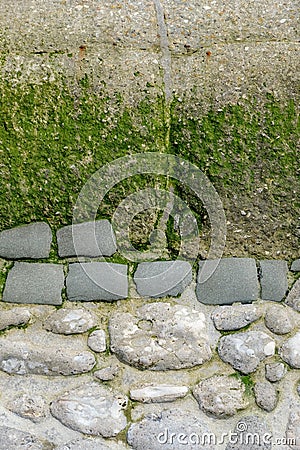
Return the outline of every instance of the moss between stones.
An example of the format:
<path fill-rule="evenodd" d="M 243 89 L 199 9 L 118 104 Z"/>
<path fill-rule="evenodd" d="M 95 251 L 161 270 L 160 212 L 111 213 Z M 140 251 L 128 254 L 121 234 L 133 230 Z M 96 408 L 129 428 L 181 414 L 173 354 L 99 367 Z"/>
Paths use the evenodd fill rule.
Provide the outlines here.
<path fill-rule="evenodd" d="M 245 394 L 249 396 L 252 396 L 253 394 L 253 389 L 255 384 L 253 380 L 252 379 L 251 375 L 241 375 L 240 373 L 236 372 L 230 375 L 231 376 L 238 379 L 239 380 L 245 385 Z"/>
<path fill-rule="evenodd" d="M 193 162 L 208 175 L 222 198 L 228 221 L 228 242 L 225 255 L 267 257 L 292 259 L 298 256 L 298 219 L 300 215 L 299 190 L 299 158 L 297 154 L 297 144 L 299 136 L 298 117 L 295 104 L 291 99 L 284 106 L 268 95 L 263 105 L 255 102 L 227 106 L 217 111 L 214 107 L 205 114 L 191 112 L 189 105 L 173 100 L 170 111 L 161 95 L 154 99 L 146 98 L 133 109 L 126 108 L 118 94 L 109 99 L 104 91 L 95 93 L 85 76 L 74 89 L 64 81 L 60 84 L 47 82 L 36 85 L 13 85 L 6 81 L 1 81 L 0 112 L 0 193 L 1 211 L 0 230 L 38 220 L 46 220 L 54 228 L 71 223 L 73 206 L 82 187 L 92 174 L 103 165 L 125 155 L 148 151 L 174 153 Z M 189 204 L 203 230 L 203 258 L 209 243 L 209 224 L 201 203 L 184 185 L 160 177 L 137 175 L 113 188 L 106 197 L 98 216 L 109 218 L 122 199 L 130 193 L 147 186 L 166 188 L 172 184 L 175 192 Z M 144 218 L 136 217 L 134 242 L 144 250 L 149 244 L 145 235 Z M 176 256 L 179 247 L 171 217 L 167 225 L 168 244 L 170 256 Z M 151 223 L 158 223 L 154 216 Z"/>

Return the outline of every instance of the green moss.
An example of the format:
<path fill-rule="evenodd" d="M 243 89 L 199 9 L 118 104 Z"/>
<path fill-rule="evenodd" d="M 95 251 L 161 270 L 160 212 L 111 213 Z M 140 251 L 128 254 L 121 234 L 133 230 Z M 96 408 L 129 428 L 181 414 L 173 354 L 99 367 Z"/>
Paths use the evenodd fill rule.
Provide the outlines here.
<path fill-rule="evenodd" d="M 0 298 L 1 300 L 4 289 L 5 285 L 9 270 L 12 268 L 13 264 L 12 262 L 7 262 L 3 260 L 0 260 Z"/>
<path fill-rule="evenodd" d="M 230 375 L 231 376 L 240 380 L 245 386 L 245 394 L 249 396 L 252 396 L 253 394 L 253 389 L 255 384 L 253 380 L 252 379 L 251 375 L 241 375 L 241 374 L 237 372 Z"/>
<path fill-rule="evenodd" d="M 175 99 L 170 106 L 161 95 L 154 99 L 146 98 L 132 108 L 126 107 L 118 93 L 108 98 L 105 89 L 96 93 L 86 76 L 70 87 L 66 82 L 17 85 L 2 80 L 0 87 L 0 199 L 1 207 L 0 230 L 38 220 L 47 220 L 54 231 L 60 226 L 71 223 L 74 205 L 81 189 L 92 174 L 104 165 L 122 156 L 148 151 L 173 153 L 194 163 L 209 177 L 223 200 L 227 219 L 247 235 L 255 229 L 250 245 L 246 249 L 242 240 L 237 241 L 238 235 L 228 234 L 229 249 L 226 254 L 236 254 L 238 249 L 244 255 L 265 256 L 267 250 L 286 249 L 288 258 L 294 258 L 298 249 L 297 225 L 300 213 L 299 194 L 299 164 L 297 150 L 299 135 L 297 107 L 292 101 L 281 104 L 268 95 L 263 103 L 257 104 L 255 99 L 245 104 L 228 105 L 220 109 L 211 108 L 207 113 L 195 112 L 185 99 L 181 103 Z M 112 188 L 99 206 L 98 217 L 110 218 L 122 199 L 132 192 L 148 187 L 156 187 L 169 190 L 171 185 L 177 195 L 187 202 L 194 213 L 200 229 L 208 228 L 209 222 L 201 201 L 186 186 L 166 177 L 147 175 L 136 175 Z M 138 216 L 133 222 L 133 241 L 141 251 L 149 248 L 147 232 Z M 177 257 L 179 240 L 171 219 L 166 224 L 169 255 Z M 149 225 L 157 226 L 160 212 L 156 212 L 156 217 L 148 217 Z M 250 210 L 250 220 L 239 217 L 242 209 Z M 54 242 L 50 260 L 57 262 L 56 246 Z M 269 249 L 263 242 L 268 241 Z"/>
<path fill-rule="evenodd" d="M 91 90 L 87 78 L 81 82 L 80 90 L 75 94 L 65 85 L 57 85 L 46 82 L 40 85 L 14 86 L 2 81 L 0 101 L 0 175 L 1 229 L 36 220 L 46 220 L 54 227 L 71 223 L 73 206 L 82 187 L 91 175 L 103 165 L 119 157 L 143 151 L 157 151 L 164 143 L 164 127 L 162 117 L 162 99 L 158 98 L 156 105 L 146 100 L 140 103 L 135 110 L 130 111 L 124 107 L 118 98 L 110 99 L 102 95 L 98 95 Z M 99 214 L 104 217 L 110 215 L 114 205 L 118 204 L 129 184 L 126 180 L 121 186 L 111 190 Z M 148 183 L 155 183 L 151 177 L 136 177 L 129 189 Z M 117 107 L 117 113 L 109 112 L 112 103 Z"/>

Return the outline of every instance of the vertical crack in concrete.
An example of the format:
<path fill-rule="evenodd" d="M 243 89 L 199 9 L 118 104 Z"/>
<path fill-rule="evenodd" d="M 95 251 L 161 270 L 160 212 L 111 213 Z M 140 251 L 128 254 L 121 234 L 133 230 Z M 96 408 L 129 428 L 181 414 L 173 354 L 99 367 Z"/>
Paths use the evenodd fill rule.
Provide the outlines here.
<path fill-rule="evenodd" d="M 171 111 L 171 105 L 173 88 L 172 77 L 172 66 L 171 53 L 169 47 L 168 33 L 163 6 L 160 0 L 153 0 L 156 12 L 158 30 L 160 39 L 161 59 L 161 64 L 163 72 L 164 90 L 165 99 L 164 108 L 164 123 L 166 132 L 165 133 L 165 151 L 168 152 L 170 144 Z M 173 192 L 173 188 L 170 184 L 169 176 L 167 179 L 167 183 L 166 187 L 170 192 L 168 200 L 157 228 L 161 232 L 160 235 L 164 237 L 161 241 L 161 247 L 168 244 L 167 243 L 164 238 L 166 237 L 167 225 L 170 216 L 172 212 L 174 200 Z"/>
<path fill-rule="evenodd" d="M 169 49 L 168 33 L 165 18 L 164 12 L 162 4 L 160 0 L 153 0 L 156 12 L 158 29 L 159 30 L 160 42 L 161 54 L 162 52 L 161 60 L 164 76 L 164 88 L 166 100 L 168 103 L 171 99 L 172 95 L 172 86 L 171 63 L 171 53 Z"/>

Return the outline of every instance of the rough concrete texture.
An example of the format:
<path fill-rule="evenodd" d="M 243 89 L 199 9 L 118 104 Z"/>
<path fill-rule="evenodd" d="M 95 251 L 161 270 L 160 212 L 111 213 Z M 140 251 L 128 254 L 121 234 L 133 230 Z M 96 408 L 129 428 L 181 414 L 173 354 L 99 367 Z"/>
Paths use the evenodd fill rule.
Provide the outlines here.
<path fill-rule="evenodd" d="M 67 295 L 68 299 L 72 301 L 95 301 L 99 300 L 110 301 L 126 298 L 128 293 L 127 265 L 102 262 L 94 262 L 92 263 L 74 263 L 69 265 L 69 272 L 66 279 Z"/>
<path fill-rule="evenodd" d="M 226 446 L 226 450 L 271 450 L 272 446 L 272 436 L 270 430 L 268 426 L 264 420 L 257 416 L 249 416 L 245 417 L 242 417 L 236 425 L 233 434 L 231 442 Z"/>
<path fill-rule="evenodd" d="M 199 262 L 199 267 L 196 290 L 198 299 L 201 303 L 210 304 L 231 304 L 235 302 L 249 303 L 257 299 L 259 295 L 257 272 L 255 260 L 250 258 L 225 258 L 220 260 L 216 267 L 216 261 L 212 260 L 203 261 Z"/>
<path fill-rule="evenodd" d="M 157 28 L 157 16 L 154 2 L 147 0 L 136 2 L 130 0 L 120 3 L 107 0 L 100 5 L 93 0 L 78 5 L 62 4 L 58 9 L 56 4 L 39 2 L 38 6 L 29 0 L 21 3 L 16 0 L 8 4 L 2 1 L 0 7 L 1 27 L 5 32 L 5 43 L 12 51 L 4 66 L 4 75 L 11 77 L 22 67 L 21 80 L 46 77 L 51 80 L 61 72 L 75 73 L 94 70 L 99 78 L 105 80 L 109 89 L 124 93 L 129 101 L 129 86 L 131 93 L 131 103 L 142 96 L 141 88 L 147 81 L 152 84 L 161 84 L 159 68 L 162 63 L 158 54 L 161 44 Z M 172 68 L 173 88 L 180 93 L 188 92 L 190 85 L 197 86 L 197 99 L 208 96 L 207 88 L 212 89 L 220 102 L 235 100 L 256 90 L 258 85 L 262 90 L 274 90 L 279 97 L 295 92 L 297 56 L 297 9 L 295 4 L 288 2 L 283 5 L 263 1 L 237 6 L 231 3 L 225 5 L 219 1 L 213 4 L 203 4 L 195 1 L 190 5 L 167 0 L 162 2 L 168 31 L 169 49 L 173 61 Z M 133 77 L 133 71 L 140 71 L 140 77 Z"/>
<path fill-rule="evenodd" d="M 58 252 L 60 257 L 85 256 L 89 257 L 110 256 L 116 252 L 116 244 L 114 235 L 111 224 L 108 220 L 99 220 L 99 221 L 76 224 L 64 227 L 57 231 L 57 236 Z"/>
<path fill-rule="evenodd" d="M 58 264 L 52 264 L 16 262 L 13 267 L 9 272 L 3 295 L 4 302 L 31 304 L 29 303 L 56 305 L 60 305 L 62 302 L 62 290 L 64 286 L 64 277 L 63 266 Z"/>
<path fill-rule="evenodd" d="M 41 222 L 37 223 L 32 223 L 0 232 L 0 257 L 8 259 L 39 259 L 48 258 L 52 241 L 52 232 L 50 226 L 46 223 Z"/>
<path fill-rule="evenodd" d="M 288 282 L 287 278 L 288 266 L 286 261 L 263 260 L 265 261 L 259 261 L 260 269 L 261 293 L 261 298 L 264 300 L 271 300 L 280 302 L 286 294 L 288 287 Z"/>
<path fill-rule="evenodd" d="M 35 436 L 29 433 L 13 428 L 5 426 L 0 426 L 0 448 L 4 450 L 20 450 L 24 449 L 37 450 L 51 450 L 54 448 L 52 444 L 46 441 L 42 441 Z"/>

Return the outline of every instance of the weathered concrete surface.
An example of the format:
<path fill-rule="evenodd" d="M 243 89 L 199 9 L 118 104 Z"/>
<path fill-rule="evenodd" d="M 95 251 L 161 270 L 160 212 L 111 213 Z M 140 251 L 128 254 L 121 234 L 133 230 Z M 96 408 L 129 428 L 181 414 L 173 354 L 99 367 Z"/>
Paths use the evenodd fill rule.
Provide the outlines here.
<path fill-rule="evenodd" d="M 133 102 L 143 95 L 142 86 L 150 83 L 149 91 L 156 92 L 155 84 L 161 85 L 162 81 L 159 71 L 161 64 L 159 51 L 161 45 L 154 2 L 145 0 L 137 2 L 130 0 L 120 3 L 109 0 L 99 3 L 93 0 L 77 5 L 38 2 L 14 0 L 8 3 L 0 1 L 0 26 L 5 32 L 3 39 L 6 45 L 11 51 L 4 66 L 4 71 L 9 78 L 16 78 L 17 71 L 21 69 L 21 79 L 55 79 L 58 73 L 79 74 L 95 72 L 99 80 L 105 80 L 107 88 L 124 93 L 129 101 Z M 232 2 L 224 4 L 219 1 L 213 4 L 204 4 L 195 0 L 192 4 L 178 3 L 174 0 L 161 1 L 164 12 L 169 42 L 169 51 L 173 59 L 172 76 L 174 87 L 179 93 L 188 92 L 191 85 L 197 86 L 197 99 L 208 97 L 212 90 L 220 102 L 235 101 L 254 92 L 274 90 L 278 96 L 290 96 L 295 91 L 295 82 L 297 78 L 297 7 L 291 0 L 283 4 L 262 1 L 236 5 Z M 140 76 L 133 76 L 138 71 Z"/>
<path fill-rule="evenodd" d="M 0 448 L 4 450 L 28 450 L 52 450 L 54 447 L 50 442 L 42 441 L 35 436 L 30 433 L 24 432 L 20 430 L 13 428 L 5 426 L 0 426 Z"/>

